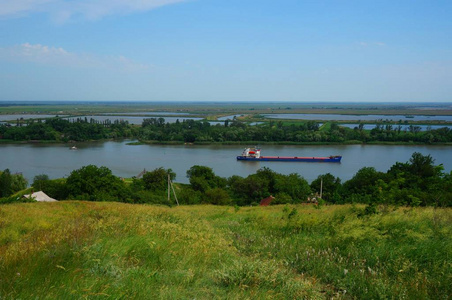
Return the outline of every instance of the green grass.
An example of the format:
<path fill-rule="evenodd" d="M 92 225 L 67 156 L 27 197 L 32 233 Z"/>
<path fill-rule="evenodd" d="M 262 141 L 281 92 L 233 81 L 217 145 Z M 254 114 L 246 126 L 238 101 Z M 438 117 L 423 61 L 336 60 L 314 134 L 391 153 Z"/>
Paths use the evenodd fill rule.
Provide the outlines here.
<path fill-rule="evenodd" d="M 449 299 L 451 294 L 452 211 L 448 209 L 420 208 L 412 209 L 380 207 L 378 215 L 363 216 L 364 207 L 346 206 L 327 206 L 317 210 L 312 206 L 235 207 L 207 206 L 164 207 L 115 203 L 74 202 L 69 201 L 54 203 L 35 203 L 13 204 L 0 206 L 0 299 L 76 299 L 83 298 L 106 299 L 130 298 L 141 299 L 295 299 L 354 298 L 367 299 L 386 298 L 427 299 Z"/>

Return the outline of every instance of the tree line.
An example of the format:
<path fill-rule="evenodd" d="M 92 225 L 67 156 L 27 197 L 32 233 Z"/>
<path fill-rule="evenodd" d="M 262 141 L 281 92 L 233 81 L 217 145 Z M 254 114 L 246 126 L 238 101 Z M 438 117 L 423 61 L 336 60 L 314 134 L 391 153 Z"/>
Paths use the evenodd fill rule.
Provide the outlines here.
<path fill-rule="evenodd" d="M 353 129 L 340 126 L 337 122 L 330 122 L 321 127 L 316 121 L 309 121 L 287 124 L 281 121 L 271 121 L 252 125 L 237 120 L 227 121 L 222 124 L 212 124 L 207 121 L 184 120 L 173 123 L 165 122 L 165 118 L 148 118 L 143 120 L 141 126 L 134 126 L 123 120 L 109 121 L 99 121 L 85 117 L 71 120 L 59 118 L 52 118 L 44 120 L 27 120 L 26 126 L 12 126 L 0 125 L 0 139 L 19 141 L 27 140 L 70 141 L 82 141 L 112 138 L 134 138 L 145 141 L 192 143 L 234 142 L 263 142 L 286 143 L 334 143 L 357 142 L 367 143 L 376 142 L 391 142 L 424 143 L 428 144 L 452 142 L 452 130 L 446 127 L 433 130 L 421 131 L 418 125 L 410 125 L 406 130 L 399 124 L 379 123 L 371 130 L 364 130 L 364 124 L 360 123 Z"/>
<path fill-rule="evenodd" d="M 220 124 L 213 125 L 206 121 L 183 120 L 183 122 L 165 123 L 164 118 L 144 120 L 143 124 L 138 133 L 138 138 L 144 140 L 188 142 L 192 143 L 227 142 L 249 142 L 253 141 L 264 142 L 275 142 L 282 143 L 286 142 L 303 143 L 341 143 L 355 141 L 366 143 L 371 142 L 408 142 L 433 144 L 452 142 L 452 130 L 446 127 L 434 130 L 421 131 L 419 126 L 411 125 L 403 130 L 401 125 L 385 124 L 379 123 L 373 130 L 365 130 L 362 122 L 353 129 L 341 126 L 337 123 L 331 122 L 321 128 L 316 121 L 309 121 L 287 124 L 281 121 L 271 121 L 253 125 L 236 120 L 224 122 L 224 126 Z"/>
<path fill-rule="evenodd" d="M 414 153 L 409 161 L 404 163 L 397 162 L 386 172 L 377 171 L 372 167 L 361 168 L 351 179 L 342 183 L 340 179 L 329 173 L 321 175 L 310 184 L 298 174 L 283 175 L 268 168 L 262 168 L 255 173 L 245 177 L 235 175 L 228 178 L 217 176 L 210 167 L 194 165 L 186 173 L 190 184 L 177 184 L 175 189 L 180 204 L 204 204 L 227 205 L 257 205 L 263 198 L 274 196 L 273 204 L 299 204 L 315 198 L 319 201 L 333 204 L 360 203 L 371 205 L 379 204 L 413 206 L 452 206 L 452 172 L 445 173 L 442 165 L 435 165 L 432 156 Z M 170 169 L 158 168 L 146 173 L 140 178 L 136 178 L 126 181 L 114 175 L 108 168 L 89 165 L 73 171 L 66 179 L 50 180 L 46 174 L 35 176 L 32 186 L 34 190 L 42 190 L 51 197 L 61 200 L 70 199 L 96 201 L 118 201 L 131 203 L 174 204 L 174 200 L 168 202 L 167 195 L 168 176 L 173 181 L 177 175 Z M 6 169 L 0 176 L 0 184 L 3 191 L 13 192 L 18 189 L 18 184 L 13 186 L 8 174 Z M 10 196 L 3 193 L 2 197 Z M 9 184 L 10 188 L 4 188 Z"/>
<path fill-rule="evenodd" d="M 135 128 L 126 121 L 122 120 L 116 120 L 112 122 L 111 120 L 99 121 L 92 118 L 78 118 L 71 120 L 56 117 L 43 120 L 28 119 L 25 123 L 18 126 L 8 126 L 5 124 L 0 125 L 0 138 L 8 140 L 19 141 L 38 140 L 63 142 L 74 141 L 81 141 L 96 140 L 114 138 L 132 138 L 137 134 L 133 132 Z"/>

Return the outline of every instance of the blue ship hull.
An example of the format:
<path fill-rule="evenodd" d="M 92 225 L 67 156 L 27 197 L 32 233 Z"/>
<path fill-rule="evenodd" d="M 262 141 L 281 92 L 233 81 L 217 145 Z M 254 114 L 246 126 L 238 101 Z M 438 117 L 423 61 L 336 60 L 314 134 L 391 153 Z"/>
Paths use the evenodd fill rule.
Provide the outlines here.
<path fill-rule="evenodd" d="M 341 161 L 342 156 L 320 157 L 286 157 L 266 156 L 262 156 L 258 158 L 254 157 L 242 156 L 237 156 L 237 160 L 252 161 L 277 161 L 298 162 L 327 162 L 340 163 Z"/>

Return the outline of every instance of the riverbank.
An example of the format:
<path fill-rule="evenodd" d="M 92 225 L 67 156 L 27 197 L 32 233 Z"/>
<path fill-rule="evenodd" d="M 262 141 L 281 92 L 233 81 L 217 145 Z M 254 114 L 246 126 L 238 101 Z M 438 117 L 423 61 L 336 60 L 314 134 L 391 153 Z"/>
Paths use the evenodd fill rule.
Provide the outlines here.
<path fill-rule="evenodd" d="M 256 141 L 240 141 L 218 142 L 198 142 L 188 143 L 176 141 L 141 141 L 128 143 L 128 145 L 195 145 L 203 145 L 207 146 L 214 145 L 239 145 L 243 146 L 258 145 L 267 145 L 292 146 L 296 145 L 301 146 L 305 145 L 307 146 L 318 145 L 316 146 L 327 145 L 392 145 L 396 146 L 398 145 L 402 146 L 413 145 L 421 145 L 444 146 L 452 146 L 452 142 L 438 143 L 429 143 L 407 142 L 399 142 L 377 141 L 365 142 L 354 140 L 350 141 L 340 142 L 278 142 Z"/>
<path fill-rule="evenodd" d="M 452 142 L 436 143 L 406 142 L 373 141 L 365 142 L 355 140 L 340 142 L 295 142 L 285 141 L 279 142 L 257 141 L 235 141 L 213 142 L 195 142 L 189 143 L 181 141 L 167 141 L 145 140 L 140 141 L 130 142 L 126 144 L 131 146 L 142 145 L 202 145 L 206 146 L 213 145 L 239 145 L 243 146 L 258 145 L 278 145 L 282 146 L 286 145 L 289 146 L 297 145 L 301 146 L 306 145 L 393 145 L 397 146 L 416 145 L 449 146 L 452 146 Z M 105 142 L 110 141 L 119 142 L 126 141 L 126 139 L 106 139 L 82 141 L 68 141 L 68 142 L 48 140 L 29 140 L 19 141 L 0 139 L 0 144 L 51 144 L 71 146 L 78 143 Z"/>

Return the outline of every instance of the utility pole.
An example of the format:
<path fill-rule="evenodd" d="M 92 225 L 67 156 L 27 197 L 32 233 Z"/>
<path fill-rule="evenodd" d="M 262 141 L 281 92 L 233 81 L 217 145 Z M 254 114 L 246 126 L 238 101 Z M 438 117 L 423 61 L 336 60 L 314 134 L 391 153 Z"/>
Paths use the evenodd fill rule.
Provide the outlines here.
<path fill-rule="evenodd" d="M 170 202 L 170 188 L 172 189 L 173 193 L 174 196 L 177 204 L 179 207 L 179 204 L 175 191 L 174 187 L 170 178 L 170 176 L 168 173 L 168 202 Z"/>
<path fill-rule="evenodd" d="M 170 201 L 170 176 L 168 173 L 168 188 L 167 186 L 168 194 L 168 204 Z"/>
<path fill-rule="evenodd" d="M 320 192 L 320 199 L 322 199 L 323 185 L 323 177 L 321 177 L 321 181 Z"/>
<path fill-rule="evenodd" d="M 173 194 L 175 198 L 177 204 L 179 207 L 179 203 L 175 192 L 174 187 L 172 183 L 172 181 L 170 181 L 172 190 L 173 190 Z"/>

